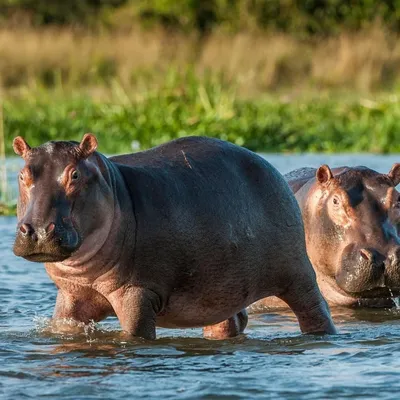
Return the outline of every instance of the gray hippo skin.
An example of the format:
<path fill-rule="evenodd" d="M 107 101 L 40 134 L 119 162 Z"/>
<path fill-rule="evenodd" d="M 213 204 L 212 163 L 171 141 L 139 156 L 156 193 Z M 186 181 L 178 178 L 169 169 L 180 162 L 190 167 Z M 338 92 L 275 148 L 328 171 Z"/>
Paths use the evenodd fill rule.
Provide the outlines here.
<path fill-rule="evenodd" d="M 14 253 L 31 261 L 44 262 L 47 272 L 59 289 L 53 318 L 69 318 L 85 322 L 102 320 L 109 315 L 117 315 L 123 330 L 131 335 L 149 339 L 156 338 L 156 326 L 171 328 L 204 327 L 204 336 L 217 339 L 235 336 L 242 333 L 247 323 L 246 307 L 258 299 L 274 295 L 286 302 L 295 313 L 303 333 L 334 333 L 335 329 L 326 303 L 317 287 L 315 275 L 306 253 L 303 227 L 300 211 L 293 195 L 283 178 L 268 162 L 250 151 L 220 140 L 198 137 L 182 138 L 140 153 L 107 158 L 96 151 L 97 141 L 93 135 L 87 133 L 80 143 L 64 141 L 50 142 L 33 149 L 20 137 L 14 138 L 14 150 L 26 161 L 19 178 L 18 222 Z"/>
<path fill-rule="evenodd" d="M 331 169 L 326 164 L 317 169 L 311 168 L 303 168 L 284 175 L 294 193 L 301 209 L 305 227 L 307 251 L 317 275 L 317 280 L 322 293 L 331 306 L 392 307 L 394 303 L 391 297 L 400 295 L 400 194 L 395 188 L 400 182 L 400 164 L 394 164 L 386 175 L 365 167 L 343 167 Z M 277 306 L 278 302 L 270 297 L 253 305 L 253 309 L 261 310 Z"/>

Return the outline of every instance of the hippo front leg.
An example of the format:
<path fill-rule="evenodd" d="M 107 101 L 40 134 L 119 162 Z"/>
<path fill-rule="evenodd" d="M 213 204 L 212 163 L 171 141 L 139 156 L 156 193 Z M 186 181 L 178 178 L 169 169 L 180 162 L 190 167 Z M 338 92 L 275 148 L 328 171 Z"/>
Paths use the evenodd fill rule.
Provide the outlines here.
<path fill-rule="evenodd" d="M 112 310 L 110 305 L 105 298 L 93 291 L 93 292 L 88 289 L 86 297 L 80 297 L 61 290 L 58 291 L 55 308 L 53 315 L 53 319 L 60 319 L 64 318 L 68 319 L 72 319 L 78 322 L 82 322 L 86 324 L 93 320 L 96 322 L 100 321 L 106 317 Z"/>
<path fill-rule="evenodd" d="M 150 290 L 142 288 L 128 286 L 119 289 L 111 294 L 108 298 L 113 307 L 115 313 L 120 321 L 121 327 L 124 331 L 130 335 L 150 340 L 156 339 L 156 316 L 160 309 L 160 298 L 156 293 Z"/>
<path fill-rule="evenodd" d="M 203 327 L 203 336 L 208 339 L 216 339 L 218 340 L 230 338 L 237 336 L 242 333 L 247 325 L 248 319 L 246 310 L 242 310 L 242 311 L 230 318 L 220 323 L 213 325 Z"/>

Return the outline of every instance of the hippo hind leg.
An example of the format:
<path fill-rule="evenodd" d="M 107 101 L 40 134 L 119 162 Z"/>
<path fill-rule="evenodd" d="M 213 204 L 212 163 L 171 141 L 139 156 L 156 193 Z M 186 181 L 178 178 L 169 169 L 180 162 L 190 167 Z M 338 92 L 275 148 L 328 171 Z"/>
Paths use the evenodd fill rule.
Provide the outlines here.
<path fill-rule="evenodd" d="M 203 336 L 208 339 L 220 340 L 230 338 L 237 336 L 243 332 L 248 322 L 248 318 L 246 310 L 243 310 L 238 313 L 232 317 L 220 323 L 213 325 L 203 327 Z"/>
<path fill-rule="evenodd" d="M 303 271 L 306 272 L 301 276 L 297 276 L 285 291 L 277 297 L 286 302 L 295 314 L 298 320 L 302 332 L 306 333 L 323 334 L 321 333 L 335 334 L 336 330 L 331 318 L 329 308 L 319 289 L 316 281 L 315 274 L 310 263 L 307 258 L 305 267 Z"/>

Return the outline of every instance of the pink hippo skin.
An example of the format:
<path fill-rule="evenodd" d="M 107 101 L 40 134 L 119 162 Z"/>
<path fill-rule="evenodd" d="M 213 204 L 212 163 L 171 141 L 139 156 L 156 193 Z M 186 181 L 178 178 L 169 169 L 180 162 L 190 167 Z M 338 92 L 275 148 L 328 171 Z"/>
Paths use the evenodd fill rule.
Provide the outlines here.
<path fill-rule="evenodd" d="M 390 307 L 394 305 L 391 297 L 400 295 L 400 239 L 399 235 L 400 213 L 400 193 L 394 188 L 400 183 L 400 164 L 394 164 L 389 174 L 381 174 L 365 167 L 348 168 L 344 167 L 331 170 L 326 164 L 318 169 L 308 168 L 297 170 L 285 176 L 296 197 L 301 209 L 305 228 L 307 251 L 316 273 L 318 283 L 322 293 L 331 306 L 351 306 Z M 252 310 L 262 310 L 285 306 L 279 299 L 269 298 L 260 301 L 252 306 Z"/>
<path fill-rule="evenodd" d="M 247 323 L 246 307 L 258 299 L 274 295 L 285 301 L 295 313 L 303 332 L 335 333 L 328 307 L 317 286 L 314 272 L 306 253 L 303 225 L 299 208 L 293 195 L 284 179 L 269 163 L 250 151 L 220 140 L 198 137 L 182 138 L 144 152 L 108 158 L 97 152 L 97 140 L 92 134 L 86 134 L 80 143 L 66 141 L 50 142 L 33 149 L 19 136 L 14 141 L 14 149 L 25 161 L 19 180 L 18 222 L 14 253 L 31 261 L 44 262 L 47 272 L 58 288 L 54 318 L 70 318 L 87 323 L 91 320 L 99 321 L 110 315 L 116 315 L 124 331 L 131 335 L 149 339 L 156 338 L 156 326 L 171 328 L 186 327 L 204 327 L 204 335 L 209 338 L 221 339 L 241 334 Z"/>

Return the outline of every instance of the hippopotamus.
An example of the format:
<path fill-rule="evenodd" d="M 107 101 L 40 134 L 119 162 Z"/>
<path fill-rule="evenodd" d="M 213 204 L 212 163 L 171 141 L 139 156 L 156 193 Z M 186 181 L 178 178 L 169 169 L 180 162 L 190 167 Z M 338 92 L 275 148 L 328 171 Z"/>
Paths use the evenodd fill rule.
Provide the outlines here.
<path fill-rule="evenodd" d="M 42 262 L 58 290 L 53 318 L 68 318 L 86 323 L 92 320 L 99 321 L 110 315 L 116 315 L 124 332 L 129 335 L 149 339 L 156 339 L 156 326 L 171 328 L 204 327 L 203 333 L 206 338 L 221 339 L 242 334 L 247 323 L 246 306 L 261 298 L 274 295 L 285 301 L 294 312 L 304 333 L 335 333 L 328 306 L 318 288 L 314 272 L 307 256 L 301 214 L 293 194 L 284 179 L 267 161 L 248 150 L 224 141 L 202 137 L 181 138 L 146 151 L 107 158 L 97 151 L 97 138 L 87 133 L 80 142 L 54 140 L 32 149 L 21 136 L 14 139 L 13 148 L 26 162 L 19 175 L 18 225 L 13 249 L 15 254 L 33 262 Z"/>
<path fill-rule="evenodd" d="M 391 298 L 400 294 L 400 239 L 399 235 L 400 213 L 400 195 L 396 188 L 400 181 L 400 164 L 394 164 L 388 174 L 382 174 L 365 167 L 342 167 L 331 169 L 327 164 L 317 168 L 301 168 L 290 173 L 285 176 L 300 206 L 305 227 L 307 251 L 317 276 L 317 280 L 322 293 L 330 305 L 351 306 L 385 307 L 395 305 Z M 253 309 L 276 306 L 280 303 L 266 298 L 254 305 Z"/>

